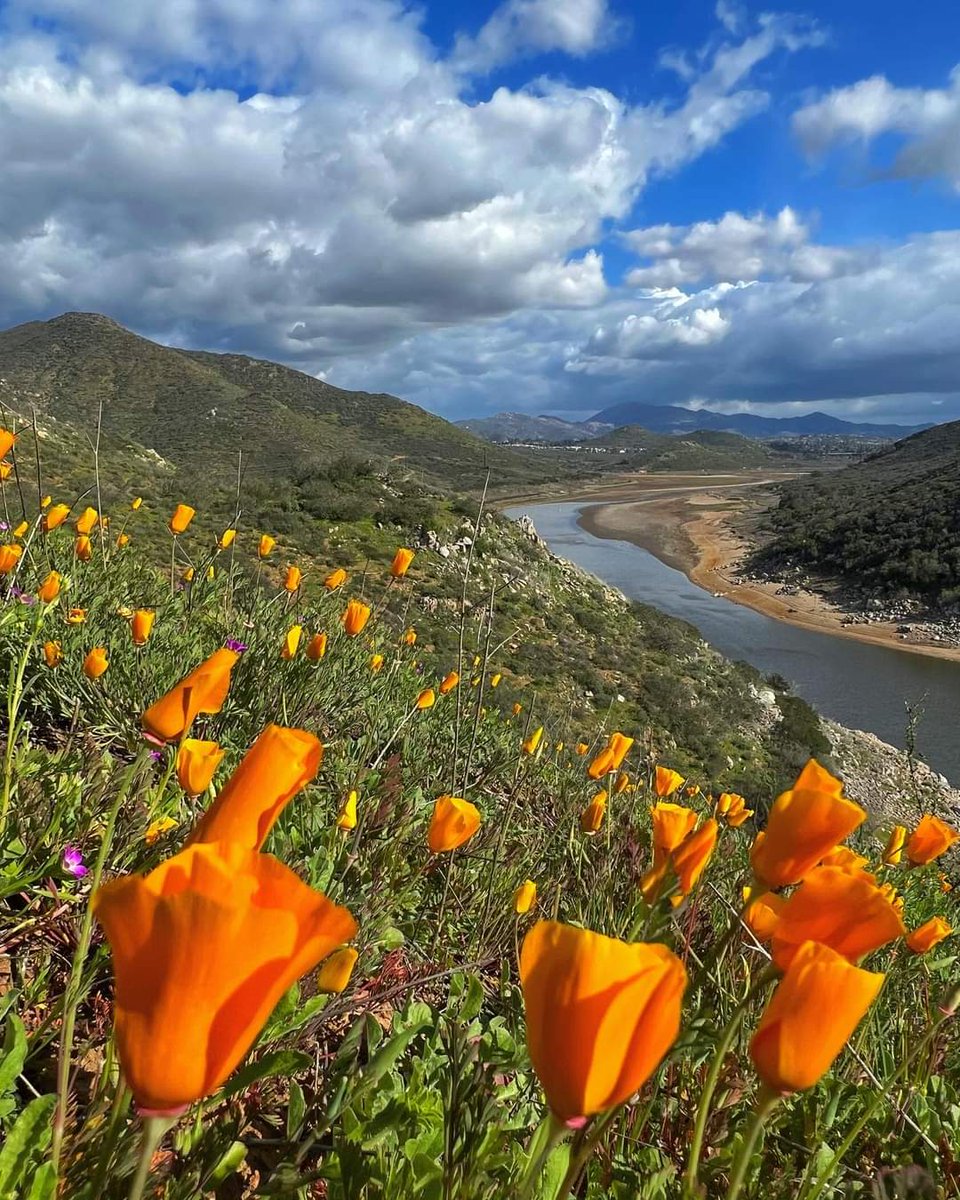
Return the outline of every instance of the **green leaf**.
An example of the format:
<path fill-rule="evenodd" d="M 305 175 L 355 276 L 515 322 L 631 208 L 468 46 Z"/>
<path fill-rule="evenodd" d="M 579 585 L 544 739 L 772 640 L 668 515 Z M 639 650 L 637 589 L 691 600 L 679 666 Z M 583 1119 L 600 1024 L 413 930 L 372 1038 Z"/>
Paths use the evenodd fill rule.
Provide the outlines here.
<path fill-rule="evenodd" d="M 24 1180 L 29 1163 L 34 1156 L 43 1153 L 52 1137 L 52 1120 L 57 1098 L 51 1094 L 37 1098 L 27 1105 L 8 1134 L 0 1153 L 0 1196 L 17 1196 L 19 1184 Z"/>
<path fill-rule="evenodd" d="M 55 1195 L 57 1179 L 52 1163 L 44 1162 L 34 1174 L 29 1193 L 28 1193 L 25 1200 L 51 1200 Z"/>
<path fill-rule="evenodd" d="M 241 1141 L 234 1141 L 221 1157 L 210 1173 L 209 1182 L 217 1186 L 235 1172 L 246 1158 L 247 1146 Z"/>
<path fill-rule="evenodd" d="M 291 1080 L 290 1083 L 286 1122 L 286 1131 L 288 1140 L 293 1141 L 303 1125 L 307 1107 L 302 1088 L 296 1080 Z"/>
<path fill-rule="evenodd" d="M 246 1066 L 236 1073 L 221 1094 L 221 1098 L 228 1098 L 242 1092 L 254 1083 L 263 1079 L 288 1075 L 292 1076 L 310 1066 L 313 1060 L 309 1055 L 291 1050 L 277 1050 L 268 1052 Z"/>
<path fill-rule="evenodd" d="M 11 1013 L 7 1020 L 3 1049 L 0 1055 L 0 1095 L 12 1091 L 25 1063 L 27 1051 L 27 1042 L 24 1026 L 18 1017 Z"/>

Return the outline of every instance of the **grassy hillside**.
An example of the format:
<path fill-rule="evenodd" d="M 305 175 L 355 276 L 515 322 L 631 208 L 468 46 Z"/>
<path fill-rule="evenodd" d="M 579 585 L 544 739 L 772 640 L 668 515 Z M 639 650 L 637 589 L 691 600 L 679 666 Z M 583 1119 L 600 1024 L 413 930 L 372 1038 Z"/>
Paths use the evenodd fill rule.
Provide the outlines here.
<path fill-rule="evenodd" d="M 626 468 L 654 471 L 725 471 L 748 468 L 781 465 L 789 460 L 789 456 L 779 453 L 760 442 L 737 434 L 719 431 L 701 430 L 679 435 L 658 434 L 637 426 L 624 426 L 592 440 L 590 444 L 625 451 L 622 460 Z"/>
<path fill-rule="evenodd" d="M 960 421 L 923 431 L 884 450 L 864 462 L 835 473 L 814 476 L 782 486 L 779 505 L 769 517 L 768 540 L 756 557 L 759 564 L 802 563 L 826 575 L 838 576 L 864 588 L 888 595 L 915 595 L 943 605 L 960 602 Z"/>

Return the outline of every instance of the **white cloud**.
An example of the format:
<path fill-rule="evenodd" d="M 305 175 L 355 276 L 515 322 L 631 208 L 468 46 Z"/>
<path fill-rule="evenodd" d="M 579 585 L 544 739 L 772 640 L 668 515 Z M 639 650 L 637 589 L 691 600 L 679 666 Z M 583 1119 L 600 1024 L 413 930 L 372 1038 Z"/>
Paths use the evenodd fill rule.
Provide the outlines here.
<path fill-rule="evenodd" d="M 497 65 L 538 52 L 558 51 L 580 57 L 597 49 L 613 36 L 616 24 L 608 9 L 606 0 L 504 0 L 475 37 L 464 35 L 458 39 L 453 58 L 460 70 L 486 71 Z"/>
<path fill-rule="evenodd" d="M 809 153 L 818 155 L 838 143 L 860 142 L 867 145 L 885 133 L 899 134 L 900 144 L 892 163 L 884 170 L 893 176 L 923 178 L 942 176 L 960 189 L 960 66 L 953 70 L 946 88 L 899 88 L 880 74 L 833 91 L 794 114 L 794 129 Z"/>

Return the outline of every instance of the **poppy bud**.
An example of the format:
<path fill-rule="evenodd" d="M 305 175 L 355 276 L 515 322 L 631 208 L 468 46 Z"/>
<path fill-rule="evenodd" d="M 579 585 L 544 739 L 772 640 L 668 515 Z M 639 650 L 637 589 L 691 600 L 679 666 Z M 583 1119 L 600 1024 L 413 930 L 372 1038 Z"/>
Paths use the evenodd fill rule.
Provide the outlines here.
<path fill-rule="evenodd" d="M 343 802 L 338 816 L 337 827 L 341 830 L 346 832 L 354 829 L 357 824 L 357 816 L 358 794 L 356 790 L 351 790 Z"/>
<path fill-rule="evenodd" d="M 480 813 L 474 805 L 461 798 L 444 795 L 435 802 L 427 837 L 429 849 L 435 854 L 455 850 L 470 840 L 479 829 L 481 822 Z"/>
<path fill-rule="evenodd" d="M 258 545 L 258 557 L 262 560 L 269 556 L 276 544 L 276 539 L 268 534 L 261 534 Z"/>
<path fill-rule="evenodd" d="M 324 580 L 324 586 L 327 590 L 332 591 L 337 589 L 345 583 L 347 579 L 347 572 L 342 568 L 337 568 L 328 574 Z"/>
<path fill-rule="evenodd" d="M 593 834 L 598 833 L 604 818 L 609 795 L 604 789 L 595 794 L 581 815 L 581 829 L 584 833 Z"/>
<path fill-rule="evenodd" d="M 309 642 L 306 648 L 305 654 L 308 660 L 313 661 L 318 661 L 322 659 L 326 653 L 328 637 L 325 632 L 321 632 L 314 635 Z"/>
<path fill-rule="evenodd" d="M 895 825 L 891 832 L 882 856 L 882 862 L 886 865 L 898 865 L 901 860 L 903 848 L 906 842 L 907 834 L 907 826 Z"/>
<path fill-rule="evenodd" d="M 291 593 L 295 592 L 300 588 L 302 579 L 302 573 L 299 567 L 295 565 L 290 565 L 287 569 L 284 585 L 285 590 Z"/>
<path fill-rule="evenodd" d="M 533 881 L 528 879 L 518 887 L 514 895 L 514 912 L 518 915 L 524 915 L 530 912 L 536 903 L 537 893 L 537 884 Z"/>
<path fill-rule="evenodd" d="M 417 698 L 416 705 L 417 709 L 424 710 L 432 708 L 436 701 L 436 697 L 433 689 L 427 688 L 420 692 Z"/>
<path fill-rule="evenodd" d="M 926 813 L 921 819 L 905 846 L 908 860 L 915 865 L 926 865 L 942 855 L 959 838 L 960 834 L 940 818 Z"/>
<path fill-rule="evenodd" d="M 286 633 L 281 651 L 281 658 L 286 661 L 292 660 L 296 655 L 302 635 L 302 626 L 298 625 L 292 625 Z"/>
<path fill-rule="evenodd" d="M 524 753 L 531 756 L 535 754 L 541 742 L 543 735 L 543 727 L 541 726 L 533 730 L 529 735 L 522 743 L 522 749 Z"/>
<path fill-rule="evenodd" d="M 924 954 L 941 942 L 953 932 L 951 927 L 943 918 L 935 916 L 910 933 L 906 940 L 906 944 L 914 954 Z"/>
<path fill-rule="evenodd" d="M 169 526 L 171 533 L 175 536 L 179 535 L 185 532 L 195 515 L 195 509 L 189 505 L 183 504 L 178 504 L 169 522 Z"/>
<path fill-rule="evenodd" d="M 350 600 L 342 618 L 343 627 L 347 635 L 351 637 L 358 636 L 366 626 L 371 616 L 371 607 L 358 600 Z"/>
<path fill-rule="evenodd" d="M 130 506 L 131 510 L 136 511 L 141 507 L 142 503 L 142 497 L 137 496 L 131 502 Z"/>
<path fill-rule="evenodd" d="M 460 675 L 455 671 L 451 671 L 444 677 L 439 686 L 439 690 L 440 694 L 444 695 L 448 694 L 458 686 Z"/>
<path fill-rule="evenodd" d="M 105 648 L 97 647 L 89 651 L 83 662 L 83 673 L 89 680 L 96 680 L 105 673 L 109 665 Z"/>
<path fill-rule="evenodd" d="M 338 994 L 343 992 L 348 985 L 358 958 L 358 952 L 352 947 L 346 946 L 334 951 L 322 964 L 317 974 L 316 982 L 318 994 Z"/>
<path fill-rule="evenodd" d="M 405 548 L 398 548 L 396 552 L 390 568 L 390 574 L 395 578 L 401 578 L 405 576 L 415 556 L 414 552 Z"/>
<path fill-rule="evenodd" d="M 188 796 L 198 796 L 206 792 L 224 752 L 220 748 L 217 742 L 185 738 L 181 743 L 177 755 L 176 766 L 178 782 Z"/>
<path fill-rule="evenodd" d="M 13 529 L 13 535 L 15 538 L 22 539 L 28 531 L 30 526 L 28 520 L 23 520 Z"/>
<path fill-rule="evenodd" d="M 218 541 L 218 548 L 221 550 L 226 550 L 233 544 L 236 536 L 236 529 L 228 528 L 221 535 Z"/>
<path fill-rule="evenodd" d="M 133 643 L 138 646 L 145 645 L 149 639 L 156 617 L 155 610 L 139 609 L 134 612 L 131 622 L 131 632 Z"/>

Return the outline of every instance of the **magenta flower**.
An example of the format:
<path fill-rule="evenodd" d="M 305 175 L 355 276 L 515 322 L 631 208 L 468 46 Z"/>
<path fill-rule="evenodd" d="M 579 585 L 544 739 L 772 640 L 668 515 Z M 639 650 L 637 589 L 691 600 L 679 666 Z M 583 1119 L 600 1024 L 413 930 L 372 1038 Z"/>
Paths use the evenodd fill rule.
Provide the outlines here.
<path fill-rule="evenodd" d="M 81 878 L 88 873 L 88 868 L 84 865 L 82 853 L 79 848 L 69 845 L 64 848 L 62 860 L 64 870 L 76 877 Z"/>
<path fill-rule="evenodd" d="M 226 648 L 236 653 L 241 654 L 247 650 L 247 645 L 238 639 L 227 639 L 226 644 Z"/>

